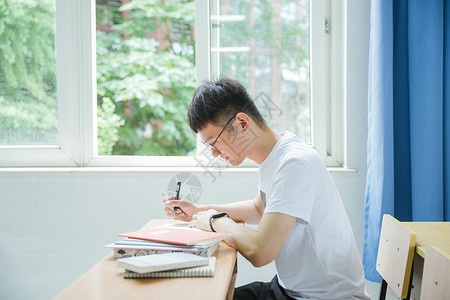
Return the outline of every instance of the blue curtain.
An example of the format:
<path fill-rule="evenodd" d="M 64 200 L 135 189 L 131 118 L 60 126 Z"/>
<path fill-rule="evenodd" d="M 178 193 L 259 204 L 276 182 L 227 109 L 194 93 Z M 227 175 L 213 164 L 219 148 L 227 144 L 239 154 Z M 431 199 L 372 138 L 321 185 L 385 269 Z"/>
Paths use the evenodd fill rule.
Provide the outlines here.
<path fill-rule="evenodd" d="M 368 120 L 368 163 L 365 206 L 365 239 L 363 261 L 366 278 L 373 281 L 381 281 L 375 267 L 381 225 L 382 215 L 388 213 L 401 221 L 450 221 L 450 124 L 450 1 L 438 0 L 371 0 L 370 52 L 369 57 Z"/>

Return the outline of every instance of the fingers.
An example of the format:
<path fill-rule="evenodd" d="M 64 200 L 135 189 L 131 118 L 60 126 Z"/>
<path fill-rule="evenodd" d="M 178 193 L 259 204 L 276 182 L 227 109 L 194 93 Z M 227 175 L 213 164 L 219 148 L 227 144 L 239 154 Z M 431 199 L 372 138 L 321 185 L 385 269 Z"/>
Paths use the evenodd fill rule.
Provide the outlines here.
<path fill-rule="evenodd" d="M 167 214 L 169 215 L 170 214 L 174 216 L 178 214 L 185 213 L 176 203 L 168 203 L 166 204 L 164 209 L 166 213 Z"/>
<path fill-rule="evenodd" d="M 211 229 L 209 225 L 209 219 L 211 215 L 217 213 L 217 211 L 212 209 L 211 209 L 207 211 L 201 211 L 193 215 L 189 225 L 191 227 L 196 227 L 207 231 L 211 231 Z"/>
<path fill-rule="evenodd" d="M 164 209 L 165 213 L 166 211 L 167 216 L 173 217 L 174 213 L 174 210 L 169 207 L 166 206 Z"/>
<path fill-rule="evenodd" d="M 167 208 L 165 208 L 166 215 L 170 218 L 172 218 L 176 220 L 188 221 L 188 217 L 187 214 L 180 209 L 177 209 L 175 213 L 174 210 Z"/>
<path fill-rule="evenodd" d="M 202 215 L 196 214 L 194 214 L 191 219 L 189 223 L 189 227 L 196 227 L 202 229 L 203 229 L 203 222 Z"/>
<path fill-rule="evenodd" d="M 164 204 L 165 203 L 172 201 L 170 200 L 175 200 L 175 196 L 170 196 L 163 199 Z"/>
<path fill-rule="evenodd" d="M 198 226 L 199 222 L 198 220 L 199 216 L 199 213 L 193 215 L 189 224 L 189 227 L 200 227 Z"/>
<path fill-rule="evenodd" d="M 168 217 L 175 219 L 175 220 L 190 221 L 192 213 L 195 211 L 195 205 L 185 199 L 175 200 L 175 196 L 170 196 L 163 199 L 164 209 Z"/>
<path fill-rule="evenodd" d="M 207 218 L 209 220 L 210 215 L 218 213 L 217 212 L 217 211 L 213 209 L 210 209 L 206 211 L 200 211 L 192 216 L 192 220 L 193 219 L 197 220 L 203 218 Z"/>
<path fill-rule="evenodd" d="M 172 200 L 169 199 L 164 202 L 165 208 L 166 211 L 168 209 L 173 212 L 176 206 L 177 207 L 177 211 L 181 210 L 180 209 L 181 200 L 176 200 L 172 199 Z"/>

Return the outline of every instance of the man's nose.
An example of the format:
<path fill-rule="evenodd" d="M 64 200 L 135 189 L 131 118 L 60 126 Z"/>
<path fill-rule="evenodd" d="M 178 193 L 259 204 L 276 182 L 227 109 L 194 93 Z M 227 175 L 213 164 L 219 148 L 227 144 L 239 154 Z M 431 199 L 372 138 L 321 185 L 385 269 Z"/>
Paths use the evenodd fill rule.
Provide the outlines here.
<path fill-rule="evenodd" d="M 211 149 L 212 153 L 212 154 L 214 157 L 218 157 L 221 153 L 218 149 L 214 148 L 215 149 Z"/>

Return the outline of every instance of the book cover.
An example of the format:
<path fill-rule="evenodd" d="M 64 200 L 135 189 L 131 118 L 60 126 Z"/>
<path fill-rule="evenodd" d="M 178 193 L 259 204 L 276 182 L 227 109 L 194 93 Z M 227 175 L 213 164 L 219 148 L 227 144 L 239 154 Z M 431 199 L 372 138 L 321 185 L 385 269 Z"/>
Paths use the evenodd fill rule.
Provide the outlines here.
<path fill-rule="evenodd" d="M 167 243 L 167 247 L 164 246 L 130 245 L 114 243 L 104 246 L 108 248 L 113 248 L 113 252 L 114 258 L 121 258 L 137 256 L 145 255 L 158 254 L 168 253 L 173 252 L 183 252 L 192 253 L 201 256 L 206 257 L 210 257 L 214 253 L 218 246 L 218 243 L 213 244 L 206 248 L 190 247 L 177 247 Z"/>
<path fill-rule="evenodd" d="M 122 245 L 128 245 L 147 246 L 162 247 L 166 248 L 166 247 L 187 248 L 207 248 L 214 245 L 218 243 L 219 242 L 206 243 L 199 245 L 183 245 L 175 244 L 145 240 L 128 238 L 123 239 L 115 242 L 115 244 Z"/>
<path fill-rule="evenodd" d="M 216 258 L 214 257 L 209 257 L 209 264 L 204 266 L 166 271 L 146 273 L 141 274 L 130 271 L 125 270 L 123 274 L 123 278 L 166 278 L 189 277 L 210 277 L 214 276 L 215 272 Z"/>
<path fill-rule="evenodd" d="M 200 245 L 206 243 L 218 242 L 230 236 L 229 234 L 205 231 L 193 228 L 186 228 L 168 227 L 162 226 L 150 229 L 131 232 L 119 234 L 119 236 L 131 238 L 136 239 L 148 240 L 152 241 L 176 244 L 183 245 Z"/>
<path fill-rule="evenodd" d="M 157 254 L 142 256 L 138 256 L 119 259 L 117 261 L 117 266 L 126 270 L 142 274 L 143 273 L 171 270 L 206 265 L 209 263 L 209 258 L 203 257 L 189 253 L 181 252 L 170 252 L 172 253 Z"/>

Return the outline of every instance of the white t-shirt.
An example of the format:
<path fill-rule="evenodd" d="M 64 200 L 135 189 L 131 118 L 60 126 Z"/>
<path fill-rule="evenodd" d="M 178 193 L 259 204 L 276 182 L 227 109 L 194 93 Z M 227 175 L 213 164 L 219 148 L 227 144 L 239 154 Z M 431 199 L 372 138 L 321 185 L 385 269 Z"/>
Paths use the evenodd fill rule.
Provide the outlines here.
<path fill-rule="evenodd" d="M 320 157 L 313 149 L 290 132 L 285 132 L 266 159 L 260 164 L 259 173 L 260 194 L 263 201 L 264 213 L 280 213 L 295 217 L 297 220 L 275 259 L 275 264 L 280 285 L 285 288 L 290 297 L 300 299 L 370 299 L 364 290 L 364 275 L 362 265 L 355 242 L 351 226 L 341 199 L 329 173 Z"/>

